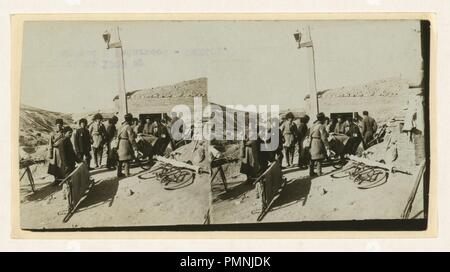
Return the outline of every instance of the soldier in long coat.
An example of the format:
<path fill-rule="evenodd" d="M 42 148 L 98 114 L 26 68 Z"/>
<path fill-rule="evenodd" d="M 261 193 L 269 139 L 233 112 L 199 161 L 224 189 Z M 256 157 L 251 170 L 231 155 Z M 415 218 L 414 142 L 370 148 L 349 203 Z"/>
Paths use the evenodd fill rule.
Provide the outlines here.
<path fill-rule="evenodd" d="M 98 114 L 95 114 L 93 118 L 93 122 L 90 127 L 89 131 L 92 139 L 92 149 L 95 163 L 97 168 L 102 164 L 103 151 L 103 147 L 105 143 L 106 135 L 106 129 L 104 125 L 102 123 L 103 118 L 101 114 L 97 113 Z"/>
<path fill-rule="evenodd" d="M 49 161 L 48 174 L 53 175 L 55 179 L 53 183 L 57 184 L 64 178 L 63 159 L 61 155 L 62 142 L 64 137 L 63 128 L 63 119 L 56 119 L 55 124 L 56 125 L 54 133 L 51 134 L 49 142 Z"/>
<path fill-rule="evenodd" d="M 310 166 L 309 172 L 311 177 L 323 174 L 321 166 L 322 162 L 329 154 L 328 133 L 325 126 L 325 116 L 322 112 L 317 115 L 317 120 L 314 124 L 310 131 L 310 153 L 311 157 Z M 314 172 L 314 168 L 317 164 L 317 173 Z"/>
<path fill-rule="evenodd" d="M 93 170 L 90 166 L 91 156 L 90 152 L 91 150 L 92 139 L 89 131 L 87 128 L 87 123 L 88 123 L 86 119 L 83 118 L 79 120 L 79 125 L 80 127 L 75 131 L 74 136 L 74 142 L 75 152 L 77 156 L 80 160 L 84 160 L 89 170 Z"/>
<path fill-rule="evenodd" d="M 358 120 L 357 118 L 351 119 L 353 118 L 349 119 L 349 128 L 346 134 L 349 138 L 348 142 L 347 143 L 347 148 L 346 153 L 354 155 L 357 151 L 358 147 L 362 141 L 362 137 L 359 126 L 357 124 Z"/>
<path fill-rule="evenodd" d="M 308 129 L 307 125 L 310 119 L 308 115 L 307 115 L 304 116 L 300 118 L 300 123 L 297 129 L 297 133 L 298 151 L 298 167 L 300 168 L 307 167 L 307 162 L 303 145 L 303 140 L 304 142 L 306 135 L 307 137 Z"/>
<path fill-rule="evenodd" d="M 368 112 L 367 111 L 363 111 L 362 129 L 361 130 L 363 138 L 363 144 L 365 149 L 369 147 L 369 143 L 374 139 L 373 137 L 377 130 L 377 124 L 375 120 L 371 117 L 370 117 Z"/>
<path fill-rule="evenodd" d="M 61 154 L 63 158 L 63 165 L 64 177 L 66 177 L 75 169 L 76 165 L 76 163 L 81 163 L 82 161 L 76 154 L 73 145 L 71 141 L 73 129 L 68 126 L 67 126 L 63 128 L 64 137 L 62 143 L 62 152 Z"/>
<path fill-rule="evenodd" d="M 151 127 L 152 133 L 150 134 L 158 138 L 154 144 L 154 148 L 155 154 L 159 155 L 163 155 L 167 147 L 171 140 L 171 137 L 168 129 L 161 121 L 157 120 L 152 125 Z"/>
<path fill-rule="evenodd" d="M 130 176 L 130 162 L 136 157 L 137 149 L 134 132 L 131 126 L 133 121 L 133 116 L 130 114 L 126 114 L 124 117 L 125 121 L 122 126 L 118 131 L 117 138 L 118 136 L 118 158 L 117 177 L 123 177 L 122 168 L 123 164 L 125 167 L 125 176 Z"/>
<path fill-rule="evenodd" d="M 239 172 L 246 174 L 248 180 L 252 179 L 257 178 L 260 171 L 260 167 L 259 163 L 260 163 L 258 151 L 259 145 L 257 140 L 248 140 L 248 139 L 241 142 L 240 150 L 241 156 L 241 171 Z"/>
<path fill-rule="evenodd" d="M 108 121 L 108 125 L 106 128 L 106 145 L 105 143 L 107 150 L 107 163 L 106 165 L 108 169 L 114 169 L 116 165 L 115 153 L 117 151 L 112 149 L 115 148 L 111 146 L 112 141 L 117 137 L 117 130 L 116 125 L 118 121 L 118 117 L 114 116 Z"/>

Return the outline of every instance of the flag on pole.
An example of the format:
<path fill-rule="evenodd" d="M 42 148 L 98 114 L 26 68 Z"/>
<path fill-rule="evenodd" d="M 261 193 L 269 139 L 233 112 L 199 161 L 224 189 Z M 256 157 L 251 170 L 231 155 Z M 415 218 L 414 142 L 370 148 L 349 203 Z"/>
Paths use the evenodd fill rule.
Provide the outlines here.
<path fill-rule="evenodd" d="M 122 46 L 121 41 L 117 41 L 119 42 L 109 43 L 109 48 L 121 48 Z"/>
<path fill-rule="evenodd" d="M 106 44 L 107 42 L 107 48 L 122 48 L 122 46 L 118 29 L 113 29 L 110 34 L 107 30 L 104 35 L 103 34 Z"/>

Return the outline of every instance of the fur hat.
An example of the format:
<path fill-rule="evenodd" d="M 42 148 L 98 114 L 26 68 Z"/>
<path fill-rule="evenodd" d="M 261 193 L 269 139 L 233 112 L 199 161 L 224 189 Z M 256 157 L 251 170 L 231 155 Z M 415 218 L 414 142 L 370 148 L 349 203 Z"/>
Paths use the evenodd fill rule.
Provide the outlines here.
<path fill-rule="evenodd" d="M 285 119 L 294 119 L 294 116 L 292 112 L 288 112 L 285 117 Z"/>
<path fill-rule="evenodd" d="M 103 120 L 103 116 L 99 113 L 96 113 L 93 117 L 93 121 L 98 120 Z"/>
<path fill-rule="evenodd" d="M 125 121 L 130 123 L 131 122 L 133 121 L 133 115 L 130 113 L 128 113 L 124 115 L 124 117 Z"/>
<path fill-rule="evenodd" d="M 74 130 L 69 126 L 65 126 L 67 127 L 64 127 L 62 131 L 64 133 L 71 132 Z"/>
<path fill-rule="evenodd" d="M 322 121 L 326 120 L 325 119 L 325 114 L 322 112 L 321 112 L 317 114 L 317 120 Z"/>
<path fill-rule="evenodd" d="M 80 123 L 78 124 L 84 123 L 86 126 L 88 123 L 87 119 L 83 118 L 81 119 L 80 119 L 78 123 Z"/>

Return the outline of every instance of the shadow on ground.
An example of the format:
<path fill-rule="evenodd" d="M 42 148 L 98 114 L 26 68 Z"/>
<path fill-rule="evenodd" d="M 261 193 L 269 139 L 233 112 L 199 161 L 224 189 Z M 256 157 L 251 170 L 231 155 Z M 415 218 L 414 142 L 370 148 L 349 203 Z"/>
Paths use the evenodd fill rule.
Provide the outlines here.
<path fill-rule="evenodd" d="M 244 181 L 235 186 L 220 194 L 214 199 L 214 202 L 217 202 L 226 200 L 230 200 L 238 198 L 248 192 L 254 189 L 255 187 L 253 183 Z"/>
<path fill-rule="evenodd" d="M 301 201 L 303 206 L 306 204 L 311 187 L 311 179 L 308 175 L 303 177 L 300 177 L 290 181 L 287 183 L 279 196 L 273 203 L 271 210 L 275 210 L 295 204 Z"/>
<path fill-rule="evenodd" d="M 119 180 L 116 176 L 111 178 L 105 179 L 98 182 L 92 187 L 86 197 L 80 204 L 78 208 L 78 212 L 85 210 L 101 205 L 105 203 L 109 203 L 110 208 L 113 204 L 115 196 L 117 193 L 119 184 Z"/>
<path fill-rule="evenodd" d="M 39 201 L 43 200 L 57 192 L 59 192 L 62 188 L 62 186 L 57 186 L 52 182 L 42 187 L 37 188 L 35 192 L 26 196 L 25 199 L 25 201 Z"/>

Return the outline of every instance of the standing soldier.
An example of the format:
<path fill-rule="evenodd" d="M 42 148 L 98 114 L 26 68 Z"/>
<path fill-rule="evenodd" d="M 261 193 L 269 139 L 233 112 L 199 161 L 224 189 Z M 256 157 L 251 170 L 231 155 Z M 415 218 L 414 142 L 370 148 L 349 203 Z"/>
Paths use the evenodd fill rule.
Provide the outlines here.
<path fill-rule="evenodd" d="M 324 122 L 325 128 L 327 132 L 328 133 L 332 132 L 334 129 L 335 124 L 331 121 L 329 117 L 325 117 Z"/>
<path fill-rule="evenodd" d="M 75 131 L 74 136 L 74 141 L 75 151 L 77 156 L 80 160 L 84 160 L 90 171 L 91 170 L 93 169 L 90 167 L 91 155 L 90 153 L 91 149 L 92 139 L 89 131 L 87 128 L 87 119 L 83 118 L 79 120 L 79 125 L 80 127 Z"/>
<path fill-rule="evenodd" d="M 155 154 L 159 155 L 163 155 L 167 147 L 171 140 L 169 132 L 166 126 L 165 125 L 164 119 L 162 120 L 156 120 L 152 127 L 153 133 L 151 134 L 158 138 L 154 144 Z"/>
<path fill-rule="evenodd" d="M 297 129 L 295 123 L 293 122 L 294 118 L 293 112 L 289 112 L 286 114 L 286 118 L 281 127 L 282 134 L 284 138 L 284 142 L 283 146 L 284 148 L 287 165 L 287 167 L 290 167 L 293 163 L 293 159 L 295 148 L 296 141 L 295 140 L 297 132 L 296 131 Z"/>
<path fill-rule="evenodd" d="M 146 122 L 143 129 L 143 134 L 148 135 L 150 135 L 152 131 L 151 132 L 151 128 L 152 124 L 150 119 L 148 118 L 147 117 Z"/>
<path fill-rule="evenodd" d="M 93 118 L 93 122 L 90 127 L 90 134 L 93 140 L 92 147 L 94 159 L 95 165 L 96 163 L 96 168 L 100 167 L 102 163 L 103 151 L 103 146 L 105 142 L 106 134 L 106 130 L 103 124 L 102 123 L 103 118 L 101 114 L 97 113 L 98 114 L 95 114 Z"/>
<path fill-rule="evenodd" d="M 339 134 L 345 134 L 347 132 L 348 128 L 348 127 L 347 123 L 343 120 L 342 116 L 338 116 L 337 118 L 337 122 L 334 128 L 334 133 Z"/>
<path fill-rule="evenodd" d="M 179 119 L 176 112 L 171 112 L 171 116 L 169 125 L 170 129 Z"/>
<path fill-rule="evenodd" d="M 137 124 L 134 128 L 134 131 L 136 135 L 141 134 L 143 133 L 145 126 L 145 120 L 143 119 L 139 119 L 138 123 Z"/>
<path fill-rule="evenodd" d="M 54 184 L 56 185 L 64 178 L 63 159 L 61 155 L 61 150 L 62 146 L 61 144 L 63 141 L 64 136 L 63 129 L 63 119 L 56 119 L 55 124 L 56 125 L 54 133 L 51 134 L 49 144 L 49 161 L 48 174 L 53 175 L 54 177 Z"/>
<path fill-rule="evenodd" d="M 369 144 L 373 139 L 373 136 L 377 130 L 377 124 L 375 120 L 371 117 L 369 115 L 368 111 L 363 111 L 362 130 L 363 141 L 364 149 L 368 149 L 366 148 L 370 147 Z"/>
<path fill-rule="evenodd" d="M 308 124 L 310 117 L 307 115 L 304 116 L 300 118 L 300 123 L 297 130 L 298 153 L 298 167 L 301 168 L 307 167 L 304 148 L 308 148 L 303 146 L 303 142 L 307 136 L 308 130 L 307 124 Z"/>
<path fill-rule="evenodd" d="M 248 128 L 246 128 L 247 131 L 245 135 L 246 139 L 241 142 L 240 146 L 241 168 L 240 172 L 246 174 L 248 182 L 249 181 L 253 180 L 258 177 L 260 171 L 260 167 L 259 162 L 260 164 L 259 155 L 259 144 L 257 140 L 253 140 L 249 139 L 248 135 Z"/>
<path fill-rule="evenodd" d="M 135 139 L 135 135 L 131 126 L 133 121 L 133 116 L 130 114 L 126 114 L 124 117 L 125 121 L 123 125 L 119 131 L 117 135 L 118 139 L 118 158 L 117 177 L 123 177 L 124 175 L 122 172 L 122 166 L 125 165 L 125 176 L 129 177 L 130 173 L 130 161 L 137 157 L 137 149 Z"/>
<path fill-rule="evenodd" d="M 106 165 L 108 169 L 112 169 L 115 167 L 115 163 L 113 163 L 113 159 L 114 157 L 113 152 L 111 148 L 111 143 L 113 139 L 117 136 L 117 131 L 116 124 L 118 120 L 117 116 L 113 116 L 112 118 L 108 120 L 108 125 L 106 129 L 106 138 L 107 158 L 107 165 Z"/>
<path fill-rule="evenodd" d="M 262 160 L 264 164 L 261 164 L 261 166 L 276 161 L 278 161 L 279 165 L 282 166 L 283 154 L 283 147 L 284 139 L 282 135 L 281 129 L 279 127 L 279 121 L 277 117 L 272 117 L 270 121 L 267 122 L 267 126 L 268 128 L 267 132 L 270 136 L 262 143 L 268 148 L 272 145 L 272 141 L 277 141 L 275 142 L 276 148 L 272 151 L 268 151 L 260 152 L 263 156 Z M 278 129 L 278 135 L 276 134 Z"/>
<path fill-rule="evenodd" d="M 358 147 L 362 141 L 362 137 L 359 126 L 357 125 L 358 119 L 356 118 L 350 118 L 349 121 L 349 126 L 348 130 L 346 134 L 349 138 L 348 142 L 347 143 L 348 150 L 346 150 L 346 153 L 354 155 L 357 151 Z"/>
<path fill-rule="evenodd" d="M 64 169 L 64 177 L 67 177 L 74 169 L 75 171 L 76 165 L 77 163 L 81 163 L 83 161 L 75 153 L 73 145 L 71 141 L 73 131 L 71 127 L 67 126 L 63 128 L 64 136 L 62 144 L 62 147 L 63 153 L 62 153 Z"/>
<path fill-rule="evenodd" d="M 136 135 L 138 134 L 137 130 L 139 125 L 139 121 L 138 118 L 133 118 L 133 120 L 131 124 L 132 129 L 133 131 Z"/>
<path fill-rule="evenodd" d="M 320 112 L 322 113 L 317 114 L 317 120 L 314 124 L 310 131 L 310 149 L 311 159 L 309 172 L 311 177 L 318 176 L 322 175 L 322 169 L 321 164 L 323 160 L 329 156 L 329 146 L 327 138 L 328 138 L 328 133 L 325 126 L 326 119 L 324 113 Z M 314 170 L 316 163 L 318 172 L 315 174 Z"/>

